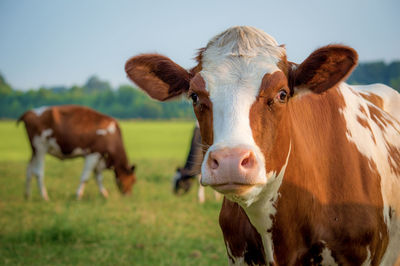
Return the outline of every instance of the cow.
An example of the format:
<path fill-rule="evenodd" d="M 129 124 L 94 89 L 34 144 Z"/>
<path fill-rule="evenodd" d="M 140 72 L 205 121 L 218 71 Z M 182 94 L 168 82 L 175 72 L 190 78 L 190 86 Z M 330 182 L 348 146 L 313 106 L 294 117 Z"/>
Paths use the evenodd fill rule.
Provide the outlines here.
<path fill-rule="evenodd" d="M 128 77 L 153 98 L 162 101 L 184 94 L 192 100 L 195 114 L 199 122 L 203 145 L 206 149 L 201 170 L 201 184 L 210 186 L 225 195 L 219 218 L 230 265 L 393 265 L 400 255 L 400 94 L 383 84 L 352 87 L 344 82 L 358 62 L 358 56 L 355 50 L 345 45 L 333 44 L 316 49 L 300 65 L 287 61 L 285 45 L 279 45 L 273 37 L 256 28 L 244 26 L 230 28 L 214 37 L 198 52 L 196 66 L 188 71 L 165 56 L 157 54 L 140 54 L 128 60 L 125 67 Z"/>
<path fill-rule="evenodd" d="M 117 185 L 122 194 L 130 194 L 132 186 L 136 182 L 135 165 L 129 166 L 127 156 L 124 147 L 120 128 L 116 120 L 87 107 L 74 105 L 62 105 L 64 106 L 42 107 L 25 112 L 18 120 L 24 122 L 32 151 L 32 155 L 27 168 L 26 179 L 25 197 L 30 198 L 30 186 L 33 174 L 37 177 L 40 194 L 45 201 L 49 199 L 47 191 L 44 184 L 44 167 L 45 155 L 49 154 L 60 159 L 66 159 L 78 157 L 84 157 L 85 159 L 83 171 L 80 178 L 80 184 L 77 191 L 77 198 L 81 199 L 84 192 L 85 185 L 93 171 L 101 194 L 107 199 L 108 193 L 102 184 L 102 171 L 107 168 L 114 170 Z"/>
<path fill-rule="evenodd" d="M 200 130 L 197 124 L 193 131 L 190 147 L 189 153 L 184 167 L 178 167 L 172 180 L 172 185 L 174 193 L 178 195 L 183 194 L 188 192 L 192 185 L 194 179 L 197 179 L 199 183 L 198 192 L 197 194 L 199 203 L 205 203 L 205 191 L 204 186 L 200 185 L 201 174 L 200 172 L 201 168 L 201 164 L 203 160 L 203 150 L 201 144 L 201 139 Z M 214 193 L 216 200 L 220 200 L 220 194 L 214 190 Z"/>

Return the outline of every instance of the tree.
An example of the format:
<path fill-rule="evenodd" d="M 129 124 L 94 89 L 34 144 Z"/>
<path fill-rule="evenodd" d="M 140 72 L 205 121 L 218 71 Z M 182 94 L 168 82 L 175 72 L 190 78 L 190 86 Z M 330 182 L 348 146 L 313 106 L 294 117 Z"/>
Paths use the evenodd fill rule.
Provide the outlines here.
<path fill-rule="evenodd" d="M 12 89 L 10 85 L 5 81 L 4 77 L 0 74 L 0 95 L 2 96 L 10 94 L 12 91 Z"/>
<path fill-rule="evenodd" d="M 112 89 L 110 85 L 107 81 L 103 81 L 99 79 L 96 75 L 92 75 L 94 76 L 91 76 L 83 87 L 85 92 L 86 93 L 101 92 L 105 91 L 110 90 Z"/>

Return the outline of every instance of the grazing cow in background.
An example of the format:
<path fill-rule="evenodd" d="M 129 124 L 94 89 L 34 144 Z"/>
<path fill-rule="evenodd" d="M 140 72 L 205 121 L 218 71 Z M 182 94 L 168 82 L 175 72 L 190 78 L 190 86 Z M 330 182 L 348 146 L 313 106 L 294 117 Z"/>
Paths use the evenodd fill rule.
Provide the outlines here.
<path fill-rule="evenodd" d="M 399 256 L 400 242 L 400 95 L 386 85 L 377 85 L 352 87 L 343 82 L 356 65 L 358 57 L 354 49 L 341 45 L 329 45 L 316 50 L 299 65 L 287 61 L 285 48 L 263 31 L 250 27 L 233 27 L 216 36 L 199 53 L 197 66 L 187 71 L 165 56 L 154 54 L 144 54 L 131 58 L 126 65 L 127 75 L 152 97 L 162 101 L 185 93 L 192 100 L 194 111 L 199 122 L 203 144 L 208 148 L 202 164 L 202 184 L 211 186 L 226 196 L 219 216 L 230 264 L 308 265 L 393 265 Z"/>
<path fill-rule="evenodd" d="M 30 185 L 32 176 L 35 175 L 38 179 L 38 183 L 41 195 L 46 200 L 48 200 L 48 195 L 44 183 L 44 162 L 46 153 L 50 154 L 60 159 L 65 159 L 79 157 L 84 157 L 85 161 L 80 183 L 77 193 L 78 200 L 83 196 L 85 184 L 89 178 L 92 171 L 94 172 L 100 192 L 105 198 L 109 194 L 102 184 L 102 171 L 107 168 L 114 170 L 118 187 L 123 194 L 129 193 L 136 179 L 134 172 L 135 167 L 129 165 L 122 138 L 121 131 L 116 120 L 110 117 L 83 106 L 65 105 L 66 106 L 43 107 L 25 112 L 18 121 L 24 121 L 32 150 L 32 156 L 27 169 L 25 194 L 28 199 L 30 195 Z"/>
<path fill-rule="evenodd" d="M 194 179 L 198 179 L 199 184 L 198 191 L 198 201 L 203 204 L 205 200 L 205 191 L 204 186 L 200 185 L 201 172 L 201 164 L 203 160 L 203 151 L 201 143 L 201 139 L 200 130 L 197 124 L 193 131 L 189 153 L 185 164 L 183 168 L 178 167 L 172 181 L 173 189 L 175 194 L 187 193 L 191 187 Z M 214 190 L 216 200 L 220 200 L 220 194 Z"/>

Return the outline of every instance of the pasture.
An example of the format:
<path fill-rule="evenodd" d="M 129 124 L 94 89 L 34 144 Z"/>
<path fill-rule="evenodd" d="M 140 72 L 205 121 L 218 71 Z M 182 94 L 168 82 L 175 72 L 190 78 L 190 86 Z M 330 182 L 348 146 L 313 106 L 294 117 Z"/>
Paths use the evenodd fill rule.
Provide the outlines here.
<path fill-rule="evenodd" d="M 196 190 L 198 186 L 193 187 L 188 195 L 178 197 L 172 194 L 170 181 L 177 165 L 183 165 L 188 149 L 194 122 L 128 121 L 120 122 L 126 149 L 130 161 L 137 165 L 137 181 L 130 196 L 124 197 L 118 192 L 112 171 L 108 170 L 104 171 L 104 184 L 110 194 L 109 200 L 105 200 L 101 197 L 94 179 L 89 180 L 82 201 L 77 201 L 75 195 L 83 165 L 83 158 L 61 161 L 47 155 L 45 169 L 45 181 L 51 202 L 43 202 L 39 195 L 36 179 L 32 181 L 32 197 L 28 201 L 23 198 L 25 178 L 25 171 L 30 155 L 30 149 L 23 124 L 17 127 L 14 121 L 2 121 L 0 127 L 0 265 L 196 265 L 227 265 L 227 260 L 223 238 L 218 223 L 218 215 L 221 203 L 216 201 L 210 189 L 206 189 L 206 202 L 203 206 L 197 203 Z"/>

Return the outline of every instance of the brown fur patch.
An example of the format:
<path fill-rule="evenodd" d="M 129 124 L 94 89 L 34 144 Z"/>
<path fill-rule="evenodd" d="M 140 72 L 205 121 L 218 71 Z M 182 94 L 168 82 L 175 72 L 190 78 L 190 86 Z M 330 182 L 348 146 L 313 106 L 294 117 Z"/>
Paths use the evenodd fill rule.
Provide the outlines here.
<path fill-rule="evenodd" d="M 379 262 L 382 257 L 388 242 L 388 237 L 383 217 L 383 202 L 380 189 L 380 178 L 377 170 L 371 170 L 371 162 L 358 151 L 355 145 L 347 140 L 345 120 L 338 110 L 344 106 L 344 98 L 335 90 L 329 90 L 323 95 L 310 94 L 298 100 L 289 101 L 287 110 L 289 117 L 286 121 L 291 121 L 289 129 L 280 131 L 279 138 L 275 143 L 280 147 L 285 147 L 282 141 L 289 138 L 292 142 L 292 151 L 280 191 L 280 197 L 278 202 L 273 231 L 275 252 L 279 264 L 302 264 L 311 257 L 316 260 L 318 254 L 310 252 L 322 239 L 333 253 L 336 260 L 339 264 L 361 264 L 367 257 L 367 247 L 370 247 L 373 262 Z M 292 217 L 296 217 L 296 223 L 292 223 Z M 378 234 L 382 233 L 382 241 Z"/>
<path fill-rule="evenodd" d="M 292 151 L 280 191 L 280 197 L 276 205 L 277 211 L 272 228 L 275 258 L 278 265 L 318 265 L 320 255 L 319 241 L 323 240 L 332 252 L 333 257 L 340 264 L 361 264 L 367 257 L 367 247 L 370 248 L 373 264 L 378 264 L 383 255 L 388 242 L 388 237 L 383 217 L 383 202 L 380 189 L 380 178 L 375 165 L 360 153 L 354 144 L 347 141 L 345 121 L 339 110 L 345 106 L 344 97 L 335 90 L 329 90 L 324 95 L 308 94 L 300 98 L 291 98 L 287 104 L 275 104 L 269 109 L 264 97 L 259 97 L 250 110 L 250 123 L 255 141 L 264 154 L 267 172 L 272 170 L 279 171 L 284 163 L 288 151 L 289 141 L 291 141 Z M 278 82 L 271 82 L 275 79 L 268 75 L 261 85 L 271 87 L 262 89 L 268 91 L 274 95 Z M 365 120 L 358 120 L 362 125 L 368 128 Z M 292 223 L 295 216 L 297 223 Z M 267 78 L 272 78 L 268 83 Z"/>
<path fill-rule="evenodd" d="M 198 104 L 193 106 L 195 114 L 199 123 L 200 127 L 203 145 L 207 148 L 213 144 L 213 121 L 212 104 L 209 98 L 209 94 L 205 87 L 205 82 L 201 75 L 197 74 L 191 81 L 190 88 L 188 92 L 188 97 L 193 93 L 197 94 L 199 98 Z"/>
<path fill-rule="evenodd" d="M 229 257 L 231 263 L 235 263 L 235 258 L 243 258 L 248 265 L 266 265 L 265 256 L 262 241 L 260 236 L 254 227 L 250 222 L 246 214 L 240 206 L 236 203 L 234 203 L 224 198 L 223 204 L 220 212 L 219 221 L 224 236 L 225 244 L 230 249 L 231 253 L 234 257 Z"/>
<path fill-rule="evenodd" d="M 390 143 L 386 143 L 389 152 L 388 159 L 389 164 L 392 172 L 396 175 L 400 177 L 400 164 L 399 166 L 400 158 L 400 150 L 391 144 Z"/>
<path fill-rule="evenodd" d="M 368 107 L 370 114 L 371 118 L 378 126 L 381 130 L 382 130 L 386 129 L 384 128 L 390 126 L 394 128 L 395 128 L 392 121 L 388 119 L 383 115 L 381 110 L 376 107 L 372 105 L 368 105 Z M 400 132 L 399 133 L 400 135 Z"/>
<path fill-rule="evenodd" d="M 363 118 L 362 118 L 359 116 L 357 116 L 357 120 L 359 124 L 365 128 L 366 128 L 370 131 L 371 135 L 372 138 L 375 144 L 376 144 L 376 140 L 373 132 L 372 129 L 369 124 L 367 120 Z"/>
<path fill-rule="evenodd" d="M 383 110 L 384 104 L 383 99 L 379 96 L 375 94 L 371 93 L 368 94 L 360 92 L 360 94 L 363 98 L 372 103 Z"/>

